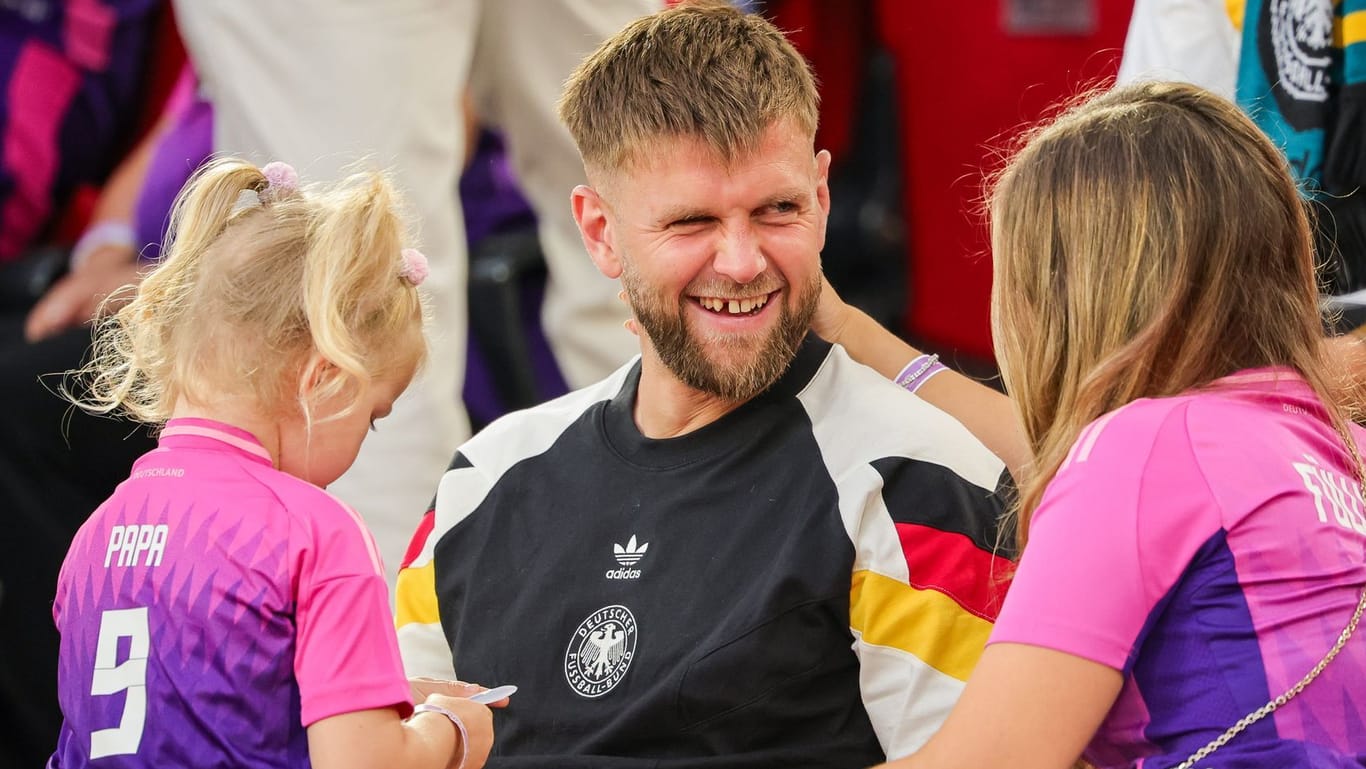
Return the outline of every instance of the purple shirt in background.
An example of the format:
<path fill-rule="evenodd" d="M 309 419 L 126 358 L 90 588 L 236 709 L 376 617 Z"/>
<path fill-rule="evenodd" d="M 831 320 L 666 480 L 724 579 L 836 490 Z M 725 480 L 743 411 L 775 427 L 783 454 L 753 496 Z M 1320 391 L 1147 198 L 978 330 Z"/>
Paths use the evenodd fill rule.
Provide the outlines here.
<path fill-rule="evenodd" d="M 465 223 L 466 242 L 472 247 L 490 235 L 505 231 L 536 226 L 535 214 L 523 195 L 511 169 L 501 135 L 491 130 L 481 129 L 478 135 L 474 152 L 459 181 L 459 192 Z"/>
<path fill-rule="evenodd" d="M 169 216 L 176 196 L 194 172 L 210 158 L 213 150 L 213 116 L 211 104 L 198 93 L 196 76 L 187 64 L 164 109 L 171 124 L 156 143 L 135 208 L 134 230 L 136 243 L 140 246 L 140 256 L 145 262 L 159 259 L 169 223 Z"/>

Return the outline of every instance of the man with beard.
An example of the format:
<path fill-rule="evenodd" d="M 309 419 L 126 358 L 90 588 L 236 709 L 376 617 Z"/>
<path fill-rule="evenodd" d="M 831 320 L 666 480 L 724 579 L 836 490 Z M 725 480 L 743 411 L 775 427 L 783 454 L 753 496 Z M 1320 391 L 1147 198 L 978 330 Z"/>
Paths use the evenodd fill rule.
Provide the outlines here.
<path fill-rule="evenodd" d="M 584 61 L 567 85 L 560 112 L 579 146 L 590 184 L 572 191 L 572 208 L 592 260 L 606 276 L 621 279 L 639 331 L 641 356 L 603 382 L 495 423 L 459 450 L 417 535 L 398 581 L 399 635 L 409 673 L 521 687 L 499 719 L 491 767 L 657 767 L 862 766 L 912 751 L 933 733 L 956 698 L 987 637 L 1006 563 L 992 552 L 999 505 L 992 493 L 1003 466 L 955 421 L 808 332 L 822 286 L 820 260 L 829 206 L 828 153 L 813 151 L 818 99 L 808 66 L 771 24 L 721 4 L 679 5 L 631 25 Z"/>

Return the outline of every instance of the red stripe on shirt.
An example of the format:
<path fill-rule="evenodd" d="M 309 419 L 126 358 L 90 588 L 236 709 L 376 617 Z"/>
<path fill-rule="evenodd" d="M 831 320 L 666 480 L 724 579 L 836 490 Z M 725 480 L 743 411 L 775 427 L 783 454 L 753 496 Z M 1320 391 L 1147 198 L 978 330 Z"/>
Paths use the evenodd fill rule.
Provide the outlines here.
<path fill-rule="evenodd" d="M 434 511 L 428 511 L 421 520 L 404 554 L 400 567 L 402 569 L 408 568 L 421 552 L 434 527 Z"/>
<path fill-rule="evenodd" d="M 896 523 L 896 528 L 908 569 L 910 584 L 916 588 L 936 590 L 946 595 L 972 614 L 994 622 L 1005 594 L 1013 565 L 1010 561 L 978 548 L 967 536 L 916 524 Z"/>

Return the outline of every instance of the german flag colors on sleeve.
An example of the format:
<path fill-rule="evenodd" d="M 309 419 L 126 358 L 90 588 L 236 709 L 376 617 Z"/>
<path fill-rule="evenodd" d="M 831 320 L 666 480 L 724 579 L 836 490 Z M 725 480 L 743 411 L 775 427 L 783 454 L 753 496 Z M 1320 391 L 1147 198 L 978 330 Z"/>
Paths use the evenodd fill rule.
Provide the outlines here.
<path fill-rule="evenodd" d="M 487 483 L 462 454 L 457 453 L 442 479 L 431 509 L 423 517 L 406 552 L 398 574 L 395 592 L 395 614 L 400 651 L 408 677 L 428 677 L 455 680 L 452 652 L 442 627 L 436 588 L 434 557 L 435 548 L 442 536 L 472 511 L 474 505 L 487 491 Z"/>
<path fill-rule="evenodd" d="M 994 523 L 1001 509 L 992 492 L 965 482 L 941 466 L 909 459 L 875 461 L 872 471 L 880 477 L 880 494 L 870 499 L 853 534 L 857 553 L 850 594 L 850 625 L 861 666 L 860 683 L 864 704 L 889 757 L 904 755 L 923 745 L 947 716 L 984 649 L 1004 590 L 1010 562 L 992 553 Z"/>
<path fill-rule="evenodd" d="M 441 627 L 435 588 L 433 556 L 434 538 L 433 534 L 435 510 L 426 513 L 414 536 L 398 573 L 395 596 L 397 633 L 406 674 L 410 677 L 427 677 L 454 679 L 451 651 Z"/>
<path fill-rule="evenodd" d="M 871 388 L 850 378 L 867 376 L 859 367 L 836 367 L 830 376 L 818 377 L 801 396 L 826 465 L 839 489 L 842 519 L 855 551 L 850 594 L 850 628 L 860 665 L 859 693 L 888 759 L 905 756 L 922 746 L 940 726 L 960 694 L 987 641 L 1005 589 L 1010 562 L 995 554 L 996 533 L 1003 506 L 996 490 L 1005 468 L 959 422 L 889 382 L 885 388 Z M 854 435 L 848 424 L 887 424 L 885 432 Z M 841 398 L 841 391 L 870 391 L 871 398 Z M 869 410 L 881 417 L 870 421 Z"/>

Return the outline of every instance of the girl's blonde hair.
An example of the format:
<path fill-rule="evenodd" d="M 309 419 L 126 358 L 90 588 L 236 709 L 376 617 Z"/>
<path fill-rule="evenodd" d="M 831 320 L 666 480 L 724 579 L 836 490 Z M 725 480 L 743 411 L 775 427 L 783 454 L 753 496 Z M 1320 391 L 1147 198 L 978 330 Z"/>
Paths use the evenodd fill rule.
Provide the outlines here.
<path fill-rule="evenodd" d="M 195 173 L 175 202 L 163 261 L 142 281 L 133 300 L 97 326 L 91 361 L 77 373 L 86 392 L 72 400 L 93 413 L 119 412 L 146 423 L 164 423 L 179 401 L 209 405 L 226 398 L 245 399 L 265 413 L 278 416 L 300 406 L 311 421 L 308 404 L 343 394 L 351 399 L 341 414 L 353 409 L 373 380 L 412 371 L 425 356 L 422 301 L 412 282 L 400 277 L 405 230 L 397 197 L 388 179 L 379 172 L 358 173 L 334 185 L 299 188 L 294 184 L 270 183 L 261 169 L 240 159 L 219 158 Z M 309 399 L 303 395 L 304 366 L 315 351 L 330 365 L 313 374 Z"/>
<path fill-rule="evenodd" d="M 996 352 L 1006 386 L 1016 404 L 1034 460 L 1021 480 L 1014 544 L 1024 546 L 1029 519 L 1082 429 L 1102 415 L 1140 398 L 1172 396 L 1249 367 L 1285 366 L 1302 375 L 1326 407 L 1327 416 L 1358 469 L 1362 465 L 1347 426 L 1352 398 L 1344 378 L 1325 357 L 1310 222 L 1284 156 L 1232 102 L 1193 86 L 1173 83 L 1147 83 L 1108 91 L 1081 103 L 1034 132 L 998 177 L 991 193 L 994 264 L 992 319 Z"/>

